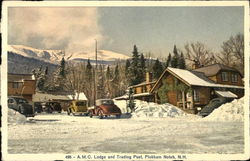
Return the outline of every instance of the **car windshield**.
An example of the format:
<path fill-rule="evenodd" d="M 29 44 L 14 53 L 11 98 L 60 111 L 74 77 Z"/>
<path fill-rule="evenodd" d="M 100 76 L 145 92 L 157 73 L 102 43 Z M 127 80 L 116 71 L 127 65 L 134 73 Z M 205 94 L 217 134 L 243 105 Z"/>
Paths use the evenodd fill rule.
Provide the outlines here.
<path fill-rule="evenodd" d="M 114 104 L 113 100 L 102 100 L 102 104 L 106 104 L 109 105 Z"/>
<path fill-rule="evenodd" d="M 22 103 L 28 103 L 27 100 L 20 98 L 15 99 L 17 100 L 17 102 L 21 104 Z"/>
<path fill-rule="evenodd" d="M 86 106 L 86 102 L 82 101 L 80 102 L 76 102 L 76 106 Z"/>

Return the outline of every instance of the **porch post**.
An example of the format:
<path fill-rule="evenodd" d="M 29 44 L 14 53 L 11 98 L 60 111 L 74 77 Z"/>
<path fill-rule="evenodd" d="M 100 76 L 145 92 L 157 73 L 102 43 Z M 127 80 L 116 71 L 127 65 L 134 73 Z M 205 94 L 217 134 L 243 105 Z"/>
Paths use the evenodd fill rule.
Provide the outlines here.
<path fill-rule="evenodd" d="M 194 93 L 192 88 L 191 90 L 191 98 L 190 109 L 194 109 Z"/>
<path fill-rule="evenodd" d="M 186 106 L 184 105 L 186 104 L 185 101 L 185 93 L 186 92 L 182 91 L 182 100 L 183 108 L 184 110 Z"/>

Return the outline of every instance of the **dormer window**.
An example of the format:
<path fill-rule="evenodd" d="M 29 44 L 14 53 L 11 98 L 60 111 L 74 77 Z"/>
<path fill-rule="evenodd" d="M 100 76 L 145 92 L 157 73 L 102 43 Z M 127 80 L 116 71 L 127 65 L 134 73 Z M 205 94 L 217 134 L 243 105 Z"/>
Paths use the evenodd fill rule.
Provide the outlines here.
<path fill-rule="evenodd" d="M 232 82 L 236 83 L 237 81 L 238 83 L 238 78 L 237 74 L 233 74 L 231 75 L 232 79 Z"/>
<path fill-rule="evenodd" d="M 221 74 L 222 78 L 222 81 L 228 81 L 228 73 L 226 72 L 222 72 L 222 76 Z"/>

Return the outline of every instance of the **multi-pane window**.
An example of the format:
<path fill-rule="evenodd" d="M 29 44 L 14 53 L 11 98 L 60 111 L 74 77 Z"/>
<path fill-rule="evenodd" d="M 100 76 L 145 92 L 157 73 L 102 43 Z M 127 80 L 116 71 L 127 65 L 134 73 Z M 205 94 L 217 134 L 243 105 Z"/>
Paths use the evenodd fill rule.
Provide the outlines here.
<path fill-rule="evenodd" d="M 238 78 L 237 74 L 233 74 L 231 75 L 232 79 L 232 82 L 238 82 Z"/>
<path fill-rule="evenodd" d="M 199 91 L 196 89 L 195 88 L 193 92 L 194 96 L 194 101 L 198 102 L 200 100 L 199 95 Z"/>
<path fill-rule="evenodd" d="M 18 82 L 13 82 L 12 84 L 12 88 L 19 88 L 20 87 L 20 83 Z"/>
<path fill-rule="evenodd" d="M 222 78 L 222 81 L 228 81 L 228 73 L 226 72 L 222 72 L 222 76 L 221 74 Z"/>

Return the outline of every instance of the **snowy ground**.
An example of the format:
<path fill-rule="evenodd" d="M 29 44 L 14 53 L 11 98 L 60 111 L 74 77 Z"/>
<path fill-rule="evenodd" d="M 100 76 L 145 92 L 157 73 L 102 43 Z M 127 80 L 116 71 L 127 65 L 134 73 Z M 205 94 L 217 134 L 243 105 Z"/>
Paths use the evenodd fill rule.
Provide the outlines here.
<path fill-rule="evenodd" d="M 24 123 L 10 123 L 8 127 L 8 152 L 13 154 L 18 153 L 77 153 L 90 152 L 135 153 L 174 153 L 178 152 L 189 153 L 243 153 L 243 122 L 217 121 L 216 122 L 198 119 L 172 118 L 125 118 L 117 119 L 113 118 L 101 120 L 97 118 L 67 116 L 66 113 L 56 114 L 44 114 L 38 115 L 29 121 Z"/>

